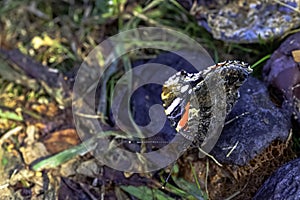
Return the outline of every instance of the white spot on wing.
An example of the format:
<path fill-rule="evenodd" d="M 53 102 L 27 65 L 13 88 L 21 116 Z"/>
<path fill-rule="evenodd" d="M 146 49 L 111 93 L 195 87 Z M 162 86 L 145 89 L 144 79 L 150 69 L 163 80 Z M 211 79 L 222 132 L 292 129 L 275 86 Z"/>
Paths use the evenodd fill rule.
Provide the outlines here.
<path fill-rule="evenodd" d="M 177 106 L 178 106 L 181 101 L 181 98 L 177 97 L 166 110 L 167 111 L 165 111 L 168 116 Z"/>
<path fill-rule="evenodd" d="M 189 87 L 189 85 L 184 85 L 186 86 L 181 87 L 181 93 L 183 93 L 187 91 Z"/>

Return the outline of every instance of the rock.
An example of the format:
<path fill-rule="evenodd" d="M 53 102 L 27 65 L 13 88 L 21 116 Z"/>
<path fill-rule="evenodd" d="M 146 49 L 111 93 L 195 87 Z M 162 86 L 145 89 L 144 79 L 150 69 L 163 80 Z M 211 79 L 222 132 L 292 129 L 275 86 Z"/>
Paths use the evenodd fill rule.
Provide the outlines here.
<path fill-rule="evenodd" d="M 285 141 L 287 140 L 291 126 L 290 117 L 288 112 L 275 106 L 269 98 L 267 88 L 264 83 L 250 76 L 248 79 L 240 89 L 240 97 L 233 109 L 227 118 L 227 121 L 233 119 L 233 121 L 228 123 L 223 129 L 222 133 L 216 145 L 211 153 L 217 160 L 223 163 L 242 166 L 246 164 L 257 155 L 263 151 L 276 140 Z"/>
<path fill-rule="evenodd" d="M 212 34 L 215 39 L 231 42 L 240 43 L 258 43 L 262 41 L 265 41 L 280 37 L 289 31 L 300 26 L 299 15 L 300 14 L 293 10 L 299 8 L 299 2 L 292 0 L 286 0 L 280 3 L 276 1 L 240 1 L 236 0 L 232 1 L 224 0 L 212 0 L 208 1 L 202 0 L 176 0 L 193 15 L 194 15 L 199 25 L 203 27 Z"/>
<path fill-rule="evenodd" d="M 300 195 L 300 160 L 298 157 L 298 159 L 291 161 L 278 169 L 263 185 L 258 191 L 254 197 L 253 199 L 256 200 L 262 200 L 260 199 L 269 200 L 292 199 L 299 199 Z"/>
<path fill-rule="evenodd" d="M 263 75 L 264 81 L 268 83 L 269 86 L 276 89 L 281 93 L 279 98 L 284 99 L 283 103 L 283 107 L 287 109 L 289 112 L 293 113 L 296 119 L 300 122 L 300 89 L 299 85 L 300 81 L 300 67 L 298 57 L 299 57 L 300 43 L 300 33 L 297 33 L 287 38 L 273 54 L 266 64 L 263 69 Z"/>
<path fill-rule="evenodd" d="M 250 76 L 240 89 L 240 97 L 239 99 L 227 117 L 227 123 L 224 127 L 220 137 L 214 148 L 210 153 L 213 156 L 224 166 L 222 168 L 212 162 L 208 165 L 210 166 L 208 178 L 209 182 L 208 186 L 211 199 L 225 199 L 233 195 L 235 199 L 248 199 L 252 198 L 257 190 L 268 177 L 281 165 L 295 158 L 295 154 L 292 151 L 289 144 L 289 135 L 291 127 L 290 115 L 287 110 L 278 107 L 270 100 L 266 85 L 262 82 Z M 200 181 L 204 181 L 207 177 L 200 177 L 206 174 L 206 161 L 199 161 L 195 167 L 198 171 Z"/>

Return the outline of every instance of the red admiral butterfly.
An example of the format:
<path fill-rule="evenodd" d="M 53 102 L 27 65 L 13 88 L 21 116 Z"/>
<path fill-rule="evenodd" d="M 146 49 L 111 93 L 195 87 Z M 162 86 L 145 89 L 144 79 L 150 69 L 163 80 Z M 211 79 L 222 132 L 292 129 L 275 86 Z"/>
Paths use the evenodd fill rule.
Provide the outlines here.
<path fill-rule="evenodd" d="M 226 95 L 226 115 L 229 113 L 237 100 L 239 96 L 238 89 L 245 81 L 252 71 L 249 65 L 246 63 L 238 61 L 226 61 L 210 67 L 203 71 L 196 73 L 188 73 L 184 71 L 178 72 L 167 80 L 164 85 L 161 96 L 164 103 L 165 112 L 172 126 L 181 134 L 186 138 L 201 146 L 208 137 L 208 129 L 214 114 L 212 111 L 213 106 L 217 106 L 218 102 L 213 102 L 210 96 L 213 92 L 211 86 L 209 88 L 207 82 L 212 79 L 215 86 L 222 87 L 223 94 L 219 94 L 225 97 Z"/>

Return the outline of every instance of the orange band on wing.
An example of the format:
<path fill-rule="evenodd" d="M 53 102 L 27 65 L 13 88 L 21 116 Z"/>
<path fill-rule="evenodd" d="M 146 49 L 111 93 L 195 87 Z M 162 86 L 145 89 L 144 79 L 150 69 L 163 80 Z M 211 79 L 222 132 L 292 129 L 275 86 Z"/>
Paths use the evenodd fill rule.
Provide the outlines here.
<path fill-rule="evenodd" d="M 190 102 L 189 101 L 185 107 L 185 111 L 177 126 L 176 130 L 178 131 L 185 127 L 187 125 L 189 113 Z"/>

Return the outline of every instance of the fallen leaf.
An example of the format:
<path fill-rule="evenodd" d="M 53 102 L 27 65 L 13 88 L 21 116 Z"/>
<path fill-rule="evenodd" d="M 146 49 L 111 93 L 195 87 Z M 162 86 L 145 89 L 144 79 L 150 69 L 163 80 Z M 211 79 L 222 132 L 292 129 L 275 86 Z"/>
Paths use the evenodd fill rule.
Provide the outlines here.
<path fill-rule="evenodd" d="M 45 145 L 48 151 L 53 154 L 60 152 L 67 149 L 80 143 L 80 138 L 79 138 L 75 129 L 66 129 L 64 130 L 60 130 L 52 133 L 47 137 L 43 140 L 43 142 Z"/>
<path fill-rule="evenodd" d="M 37 142 L 25 147 L 21 147 L 20 150 L 24 159 L 24 162 L 29 165 L 30 164 L 34 161 L 42 157 L 45 157 L 49 155 L 49 153 L 45 147 L 43 143 L 39 142 Z"/>
<path fill-rule="evenodd" d="M 292 55 L 294 59 L 295 62 L 300 62 L 300 50 L 294 50 L 293 52 L 292 50 Z"/>

